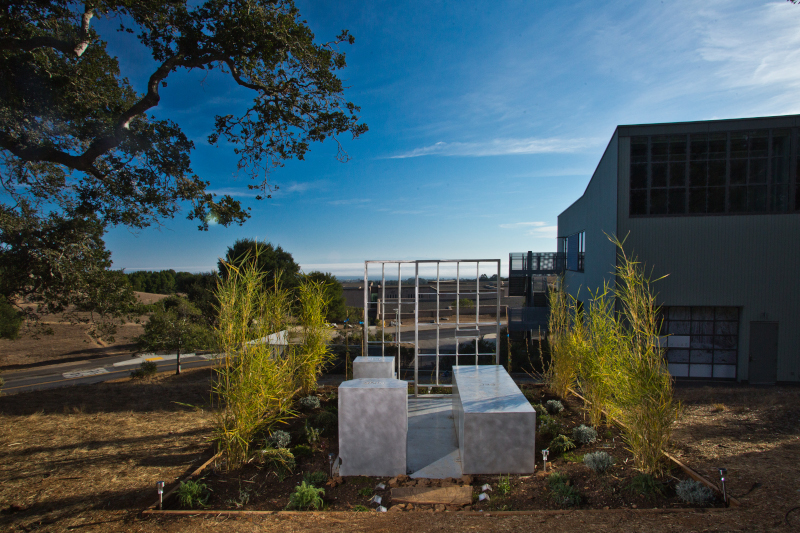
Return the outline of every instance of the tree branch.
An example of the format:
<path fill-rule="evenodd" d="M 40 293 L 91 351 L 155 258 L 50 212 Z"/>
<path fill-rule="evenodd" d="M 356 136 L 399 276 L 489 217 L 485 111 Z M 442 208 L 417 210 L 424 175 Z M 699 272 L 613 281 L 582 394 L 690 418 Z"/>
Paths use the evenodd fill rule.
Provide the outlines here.
<path fill-rule="evenodd" d="M 38 36 L 25 39 L 9 38 L 0 38 L 0 50 L 15 50 L 28 52 L 40 48 L 51 48 L 64 54 L 80 58 L 90 44 L 90 39 L 89 32 L 90 22 L 94 15 L 94 8 L 87 1 L 81 20 L 80 41 L 76 42 L 67 41 L 50 36 Z"/>

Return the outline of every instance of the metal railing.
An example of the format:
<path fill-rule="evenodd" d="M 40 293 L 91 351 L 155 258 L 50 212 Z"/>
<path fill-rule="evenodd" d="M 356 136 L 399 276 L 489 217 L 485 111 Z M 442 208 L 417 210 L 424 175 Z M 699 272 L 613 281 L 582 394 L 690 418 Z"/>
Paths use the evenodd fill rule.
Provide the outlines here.
<path fill-rule="evenodd" d="M 548 325 L 549 311 L 549 307 L 526 307 L 524 308 L 509 308 L 508 313 L 508 328 L 509 332 L 529 331 L 541 329 L 546 332 Z"/>
<path fill-rule="evenodd" d="M 531 274 L 559 274 L 564 271 L 566 264 L 566 257 L 564 253 L 560 252 L 536 253 L 529 252 L 525 253 L 509 253 L 509 277 L 524 276 Z"/>

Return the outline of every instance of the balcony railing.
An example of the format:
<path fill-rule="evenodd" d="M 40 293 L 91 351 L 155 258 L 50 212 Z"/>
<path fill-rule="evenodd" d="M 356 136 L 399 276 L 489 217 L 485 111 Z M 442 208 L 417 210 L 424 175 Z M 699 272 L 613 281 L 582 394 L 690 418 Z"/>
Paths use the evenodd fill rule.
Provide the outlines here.
<path fill-rule="evenodd" d="M 549 307 L 527 307 L 523 308 L 509 308 L 508 313 L 508 330 L 511 332 L 538 330 L 546 331 L 548 326 L 549 311 Z"/>
<path fill-rule="evenodd" d="M 561 252 L 538 253 L 527 252 L 529 253 L 510 253 L 509 268 L 509 278 L 516 276 L 524 276 L 533 274 L 538 275 L 560 274 L 564 271 L 566 262 L 565 254 Z"/>

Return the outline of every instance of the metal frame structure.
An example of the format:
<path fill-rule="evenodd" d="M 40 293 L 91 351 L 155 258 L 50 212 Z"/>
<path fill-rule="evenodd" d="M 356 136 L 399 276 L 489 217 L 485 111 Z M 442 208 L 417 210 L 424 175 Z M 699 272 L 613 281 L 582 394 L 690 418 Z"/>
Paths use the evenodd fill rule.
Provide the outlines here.
<path fill-rule="evenodd" d="M 376 315 L 385 320 L 385 308 L 387 303 L 396 304 L 398 317 L 395 323 L 396 343 L 397 347 L 396 366 L 397 377 L 401 380 L 401 325 L 402 309 L 404 305 L 414 305 L 414 397 L 419 395 L 419 357 L 435 357 L 435 382 L 422 386 L 430 386 L 452 388 L 452 384 L 440 383 L 439 357 L 455 357 L 455 367 L 459 366 L 459 358 L 467 356 L 474 356 L 474 363 L 477 367 L 480 355 L 494 355 L 494 365 L 500 365 L 500 341 L 501 319 L 500 315 L 501 289 L 501 261 L 497 259 L 454 259 L 450 260 L 365 260 L 364 277 L 364 314 L 362 338 L 362 354 L 369 355 L 369 346 L 380 344 L 381 348 L 381 356 L 385 356 L 387 343 L 383 337 L 376 341 L 369 341 L 369 322 L 370 306 L 369 265 L 381 265 L 381 294 L 380 303 L 376 302 Z M 436 328 L 436 340 L 435 353 L 420 353 L 419 340 L 420 265 L 435 265 L 436 269 L 436 314 L 434 324 Z M 494 293 L 480 290 L 480 268 L 482 263 L 496 264 L 497 273 L 495 322 L 480 322 L 480 296 Z M 454 338 L 456 342 L 455 354 L 440 352 L 442 322 L 440 315 L 440 299 L 442 295 L 455 296 L 456 316 Z M 441 275 L 440 267 L 443 263 L 456 265 L 456 292 L 441 293 L 440 289 Z M 496 325 L 495 354 L 479 352 L 480 326 Z M 414 299 L 402 298 L 402 267 L 404 265 L 414 265 Z M 397 265 L 397 298 L 386 299 L 386 265 Z M 475 290 L 461 290 L 461 266 L 465 264 L 475 264 Z M 475 296 L 475 313 L 473 321 L 461 322 L 460 301 L 462 296 Z M 475 340 L 475 354 L 458 354 L 459 342 Z M 377 310 L 377 304 L 383 308 Z M 454 324 L 449 321 L 446 325 Z"/>

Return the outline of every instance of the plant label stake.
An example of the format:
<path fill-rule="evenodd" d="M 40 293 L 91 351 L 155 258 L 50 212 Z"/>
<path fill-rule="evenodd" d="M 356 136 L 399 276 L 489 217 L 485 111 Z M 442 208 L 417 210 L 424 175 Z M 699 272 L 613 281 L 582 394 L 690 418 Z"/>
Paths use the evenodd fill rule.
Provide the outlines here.
<path fill-rule="evenodd" d="M 725 483 L 726 479 L 725 478 L 727 471 L 725 468 L 719 468 L 719 473 L 722 486 L 723 498 L 726 506 L 728 502 L 727 499 Z"/>
<path fill-rule="evenodd" d="M 335 477 L 333 475 L 333 471 L 334 455 L 333 453 L 329 453 L 330 476 L 331 478 Z"/>
<path fill-rule="evenodd" d="M 549 450 L 544 448 L 541 452 L 543 457 L 543 472 L 547 472 L 547 460 L 549 452 Z"/>
<path fill-rule="evenodd" d="M 163 497 L 164 481 L 157 481 L 157 492 L 159 496 L 159 510 L 162 510 L 163 506 Z"/>

